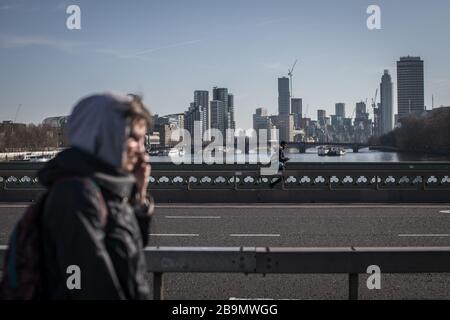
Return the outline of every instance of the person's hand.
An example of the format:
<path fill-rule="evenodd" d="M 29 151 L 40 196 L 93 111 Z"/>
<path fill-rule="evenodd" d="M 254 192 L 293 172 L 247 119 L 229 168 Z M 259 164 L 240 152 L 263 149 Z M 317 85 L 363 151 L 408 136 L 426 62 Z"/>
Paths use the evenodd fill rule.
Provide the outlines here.
<path fill-rule="evenodd" d="M 140 204 L 144 204 L 146 199 L 147 194 L 147 190 L 149 179 L 149 178 L 151 171 L 151 167 L 149 163 L 150 158 L 148 154 L 143 154 L 140 162 L 134 173 L 134 177 L 135 176 L 138 189 L 138 201 Z"/>

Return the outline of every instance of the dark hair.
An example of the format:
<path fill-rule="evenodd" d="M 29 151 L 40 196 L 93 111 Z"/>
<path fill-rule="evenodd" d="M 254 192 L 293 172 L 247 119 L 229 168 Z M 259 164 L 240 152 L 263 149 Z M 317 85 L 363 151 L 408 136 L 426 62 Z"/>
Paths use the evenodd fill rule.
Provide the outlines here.
<path fill-rule="evenodd" d="M 282 146 L 287 145 L 287 142 L 283 140 L 283 141 L 280 142 L 281 147 Z"/>
<path fill-rule="evenodd" d="M 134 123 L 135 121 L 143 119 L 146 123 L 148 129 L 152 128 L 153 122 L 153 118 L 150 112 L 143 103 L 142 101 L 142 97 L 140 95 L 134 94 L 128 94 L 128 96 L 132 98 L 131 102 L 129 104 L 130 108 L 126 115 L 130 120 L 131 123 Z"/>

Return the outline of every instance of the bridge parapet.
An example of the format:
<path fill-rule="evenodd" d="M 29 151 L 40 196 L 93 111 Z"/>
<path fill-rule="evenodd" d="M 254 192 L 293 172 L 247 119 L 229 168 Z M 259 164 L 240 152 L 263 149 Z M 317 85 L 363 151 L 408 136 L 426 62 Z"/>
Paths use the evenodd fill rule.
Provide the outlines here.
<path fill-rule="evenodd" d="M 414 200 L 418 193 L 424 194 L 428 193 L 427 198 L 442 201 L 445 197 L 450 198 L 450 164 L 446 163 L 372 163 L 358 164 L 350 163 L 346 164 L 326 163 L 288 163 L 284 172 L 280 175 L 268 176 L 262 176 L 260 172 L 261 166 L 255 165 L 176 165 L 168 163 L 152 163 L 152 173 L 149 183 L 149 188 L 152 192 L 161 194 L 164 198 L 168 191 L 172 191 L 172 201 L 176 201 L 177 194 L 200 193 L 205 197 L 204 201 L 212 198 L 206 195 L 228 190 L 227 196 L 239 194 L 241 192 L 263 192 L 277 194 L 279 200 L 284 200 L 282 193 L 296 194 L 301 197 L 306 192 L 313 191 L 323 199 L 326 193 L 332 193 L 335 201 L 340 195 L 347 195 L 341 199 L 349 200 L 348 194 L 361 197 L 360 192 L 370 191 L 373 195 L 391 192 L 402 192 L 403 196 L 399 197 L 399 201 L 409 199 Z M 1 164 L 0 169 L 0 201 L 14 201 L 11 196 L 22 192 L 35 195 L 44 189 L 37 177 L 37 171 L 42 165 L 32 164 L 15 164 L 5 165 Z M 270 189 L 270 183 L 281 177 L 282 181 L 274 189 Z M 230 202 L 225 197 L 222 202 Z M 395 197 L 391 195 L 391 200 L 395 201 Z M 320 195 L 319 191 L 325 192 Z"/>
<path fill-rule="evenodd" d="M 329 190 L 347 188 L 400 189 L 430 189 L 441 188 L 450 189 L 450 164 L 394 164 L 388 165 L 376 163 L 349 165 L 319 163 L 288 163 L 283 174 L 282 188 L 310 189 L 308 188 Z M 280 175 L 268 176 L 261 176 L 260 171 L 261 166 L 253 165 L 175 165 L 167 163 L 154 163 L 152 167 L 152 172 L 149 183 L 150 189 L 209 189 L 213 188 L 222 189 L 266 189 L 274 179 L 278 179 Z M 5 166 L 0 164 L 0 190 L 17 189 L 42 189 L 37 176 L 37 170 L 41 167 L 35 165 Z"/>

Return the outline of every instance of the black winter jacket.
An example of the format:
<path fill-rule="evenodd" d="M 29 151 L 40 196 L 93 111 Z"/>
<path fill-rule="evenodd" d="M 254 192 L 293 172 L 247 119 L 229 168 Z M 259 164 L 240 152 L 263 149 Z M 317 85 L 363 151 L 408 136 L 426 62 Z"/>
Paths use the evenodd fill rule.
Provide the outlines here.
<path fill-rule="evenodd" d="M 48 299 L 150 299 L 150 292 L 146 275 L 146 266 L 143 249 L 147 242 L 151 217 L 144 206 L 132 205 L 136 192 L 136 185 L 134 177 L 105 164 L 82 150 L 75 148 L 70 148 L 62 152 L 49 162 L 39 173 L 39 182 L 47 187 L 49 192 L 45 204 L 42 218 L 44 253 L 44 276 Z M 80 268 L 81 289 L 69 288 L 67 284 L 69 277 L 74 273 L 67 268 L 74 265 Z"/>

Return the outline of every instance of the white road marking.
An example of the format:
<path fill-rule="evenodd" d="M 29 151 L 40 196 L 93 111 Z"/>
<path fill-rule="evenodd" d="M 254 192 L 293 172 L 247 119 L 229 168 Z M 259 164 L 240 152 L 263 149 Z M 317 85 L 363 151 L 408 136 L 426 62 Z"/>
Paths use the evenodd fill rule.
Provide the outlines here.
<path fill-rule="evenodd" d="M 431 209 L 435 208 L 439 209 L 444 208 L 448 208 L 448 206 L 436 205 L 431 204 L 429 205 L 379 205 L 375 204 L 359 205 L 326 204 L 310 205 L 301 205 L 279 204 L 256 205 L 242 204 L 243 205 L 235 204 L 231 205 L 214 203 L 206 203 L 201 205 L 193 205 L 187 204 L 171 205 L 160 204 L 156 205 L 156 208 L 161 208 L 200 209 L 243 209 L 247 208 L 254 209 L 273 209 L 271 208 L 299 209 L 303 208 L 308 209 L 308 208 L 313 209 L 317 208 L 322 209 L 356 208 L 412 208 Z"/>
<path fill-rule="evenodd" d="M 400 237 L 450 237 L 450 234 L 401 234 L 397 235 Z"/>
<path fill-rule="evenodd" d="M 233 204 L 233 205 L 214 203 L 206 203 L 201 205 L 179 204 L 180 205 L 166 204 L 156 204 L 155 208 L 178 208 L 182 209 L 197 208 L 220 209 L 222 208 L 229 209 L 252 208 L 260 209 L 275 208 L 298 209 L 302 208 L 309 209 L 319 208 L 328 209 L 351 208 L 410 208 L 433 209 L 433 208 L 440 209 L 447 209 L 449 205 L 436 205 L 432 204 L 426 205 L 416 205 L 412 204 L 398 205 L 380 205 L 376 204 L 358 205 L 327 204 L 307 205 L 274 204 L 266 205 Z M 19 204 L 0 204 L 0 208 L 25 208 L 29 206 L 31 203 Z M 450 213 L 450 210 L 446 211 L 443 213 Z"/>
<path fill-rule="evenodd" d="M 26 208 L 30 205 L 28 204 L 26 205 L 0 205 L 0 208 Z"/>
<path fill-rule="evenodd" d="M 268 301 L 275 300 L 287 300 L 285 301 L 293 300 L 297 301 L 298 300 L 303 300 L 301 299 L 282 299 L 266 298 L 242 298 L 234 297 L 230 297 L 229 300 L 264 300 Z"/>
<path fill-rule="evenodd" d="M 200 235 L 198 234 L 150 234 L 150 236 L 154 236 L 169 237 L 197 237 Z"/>
<path fill-rule="evenodd" d="M 440 213 L 450 214 L 450 210 L 443 210 L 445 211 L 440 211 Z"/>
<path fill-rule="evenodd" d="M 221 219 L 221 217 L 219 216 L 165 216 L 165 218 L 170 219 Z"/>
<path fill-rule="evenodd" d="M 278 234 L 230 234 L 230 237 L 279 237 L 282 235 Z"/>

